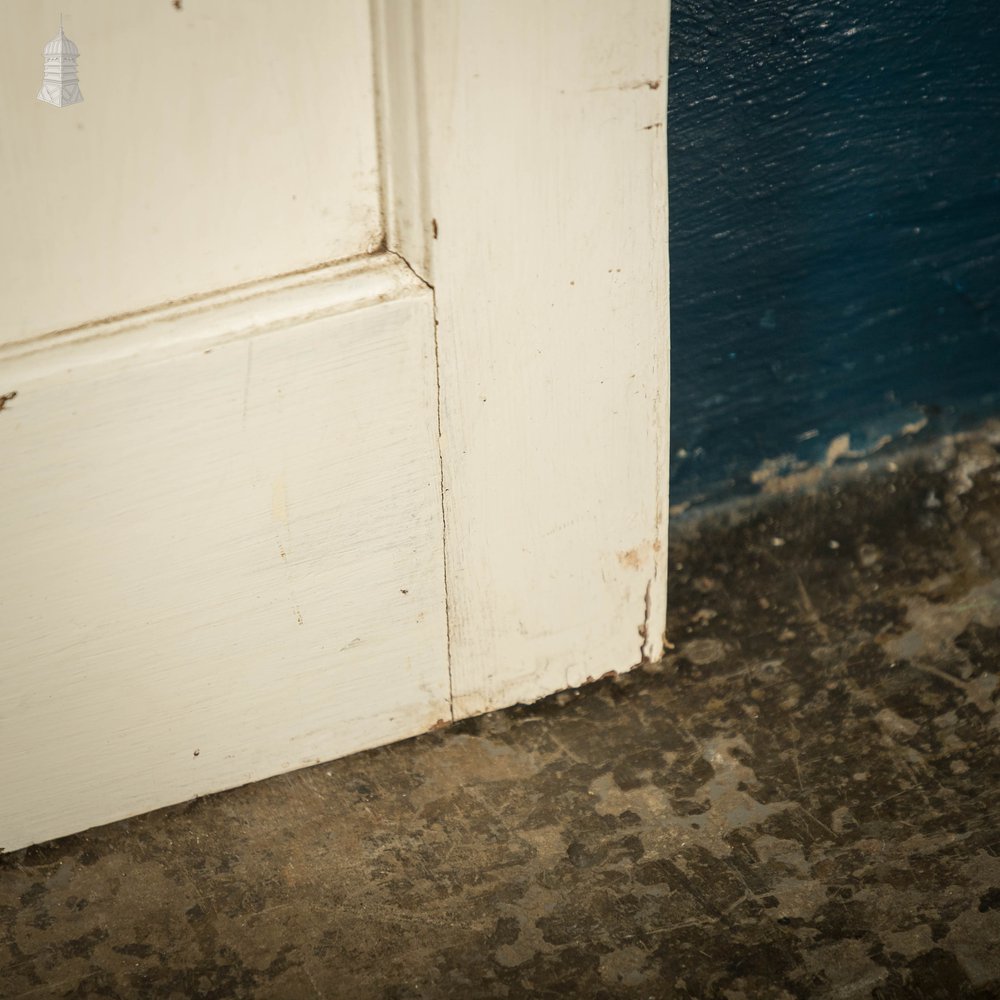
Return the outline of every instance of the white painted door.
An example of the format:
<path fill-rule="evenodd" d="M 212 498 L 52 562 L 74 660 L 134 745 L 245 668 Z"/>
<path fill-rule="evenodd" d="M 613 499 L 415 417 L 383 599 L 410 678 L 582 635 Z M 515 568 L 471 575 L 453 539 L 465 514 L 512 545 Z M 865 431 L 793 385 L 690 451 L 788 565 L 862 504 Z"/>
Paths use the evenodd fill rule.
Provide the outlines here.
<path fill-rule="evenodd" d="M 0 75 L 0 283 L 0 439 L 5 485 L 0 495 L 0 848 L 7 850 L 423 731 L 450 719 L 533 698 L 660 654 L 664 628 L 667 407 L 665 125 L 666 9 L 664 2 L 391 0 L 299 0 L 281 7 L 212 0 L 134 4 L 128 0 L 10 0 Z M 61 7 L 66 34 L 77 46 L 82 103 L 60 108 L 37 101 L 44 44 L 57 32 Z"/>

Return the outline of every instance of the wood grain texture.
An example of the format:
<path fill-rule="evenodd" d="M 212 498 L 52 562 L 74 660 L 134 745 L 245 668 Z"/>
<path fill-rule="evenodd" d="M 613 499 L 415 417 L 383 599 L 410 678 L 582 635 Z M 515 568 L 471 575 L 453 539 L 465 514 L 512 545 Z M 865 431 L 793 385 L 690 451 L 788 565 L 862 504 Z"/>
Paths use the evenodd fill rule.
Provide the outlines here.
<path fill-rule="evenodd" d="M 667 248 L 665 130 L 668 5 L 662 0 L 637 0 L 624 4 L 492 0 L 474 4 L 437 0 L 418 5 L 419 76 L 426 126 L 422 131 L 432 232 L 430 272 L 436 298 L 440 368 L 447 566 L 454 707 L 459 716 L 534 698 L 661 654 L 665 627 L 668 419 Z"/>
<path fill-rule="evenodd" d="M 1000 412 L 1000 113 L 1000 6 L 991 0 L 863 4 L 847 0 L 759 0 L 751 5 L 722 0 L 695 0 L 675 7 L 671 49 L 670 128 L 675 411 L 672 498 L 693 505 L 756 492 L 788 489 L 820 472 L 846 434 L 855 458 L 911 442 L 915 427 L 927 438 Z"/>
<path fill-rule="evenodd" d="M 394 257 L 386 254 L 362 269 L 338 268 L 312 284 L 233 302 L 147 327 L 16 359 L 3 369 L 15 396 L 0 413 L 4 474 L 0 511 L 4 570 L 0 583 L 0 845 L 7 850 L 420 732 L 449 716 L 439 470 L 435 421 L 436 395 L 431 294 Z M 109 351 L 106 344 L 133 344 L 135 351 Z"/>
<path fill-rule="evenodd" d="M 294 0 L 280 8 L 231 0 L 186 0 L 179 11 L 167 0 L 8 0 L 4 5 L 5 43 L 0 68 L 0 287 L 4 292 L 0 342 L 16 340 L 375 250 L 382 241 L 368 4 L 363 0 Z M 62 12 L 67 35 L 78 45 L 83 104 L 58 109 L 35 100 L 42 76 L 42 47 L 57 31 Z"/>

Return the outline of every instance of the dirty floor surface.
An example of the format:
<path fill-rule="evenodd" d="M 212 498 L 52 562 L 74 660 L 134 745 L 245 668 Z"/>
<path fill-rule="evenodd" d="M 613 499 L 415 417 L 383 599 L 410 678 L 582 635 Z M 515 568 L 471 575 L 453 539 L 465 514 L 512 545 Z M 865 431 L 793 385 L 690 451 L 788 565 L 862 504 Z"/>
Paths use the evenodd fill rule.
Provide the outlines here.
<path fill-rule="evenodd" d="M 982 435 L 811 497 L 780 499 L 766 510 L 675 530 L 671 575 L 671 656 L 661 665 L 406 742 L 0 858 L 0 997 L 285 998 L 689 997 L 700 998 L 991 998 L 1000 996 L 1000 715 L 1000 452 Z"/>

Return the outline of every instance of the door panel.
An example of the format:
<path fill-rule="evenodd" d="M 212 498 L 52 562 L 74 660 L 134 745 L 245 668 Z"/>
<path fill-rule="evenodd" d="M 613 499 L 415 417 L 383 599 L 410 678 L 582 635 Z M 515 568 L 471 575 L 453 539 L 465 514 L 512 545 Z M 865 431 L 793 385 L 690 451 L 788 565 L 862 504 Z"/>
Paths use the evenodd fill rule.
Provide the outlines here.
<path fill-rule="evenodd" d="M 221 340 L 260 316 L 260 306 L 238 302 L 213 315 L 205 338 L 206 317 L 183 316 L 160 336 L 170 350 L 98 359 L 20 379 L 17 363 L 4 368 L 17 392 L 0 413 L 5 486 L 0 501 L 4 569 L 0 588 L 0 847 L 10 849 L 420 732 L 450 717 L 436 421 L 436 397 L 431 293 L 394 258 L 379 258 L 358 274 L 337 272 L 289 302 L 310 301 L 313 318 L 288 316 L 282 330 Z M 315 318 L 325 297 L 335 314 Z"/>
<path fill-rule="evenodd" d="M 364 0 L 297 0 L 280 6 L 231 0 L 184 0 L 179 10 L 167 0 L 6 0 L 0 83 L 0 286 L 4 292 L 0 344 L 372 251 L 382 241 L 369 12 Z M 78 70 L 83 103 L 57 108 L 34 99 L 43 78 L 42 48 L 58 31 L 61 12 L 67 36 L 79 47 Z"/>

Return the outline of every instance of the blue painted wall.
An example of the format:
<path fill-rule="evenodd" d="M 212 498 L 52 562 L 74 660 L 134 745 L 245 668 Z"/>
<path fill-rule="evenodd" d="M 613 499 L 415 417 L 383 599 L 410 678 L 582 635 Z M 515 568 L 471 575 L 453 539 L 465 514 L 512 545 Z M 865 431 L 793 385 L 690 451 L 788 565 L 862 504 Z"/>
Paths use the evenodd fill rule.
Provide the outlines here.
<path fill-rule="evenodd" d="M 833 437 L 849 431 L 853 450 L 863 451 L 928 417 L 927 435 L 1000 410 L 1000 4 L 993 0 L 674 0 L 672 7 L 669 135 L 671 262 L 673 501 L 713 500 L 751 491 L 750 473 L 765 460 L 784 455 L 811 462 L 822 458 Z"/>

